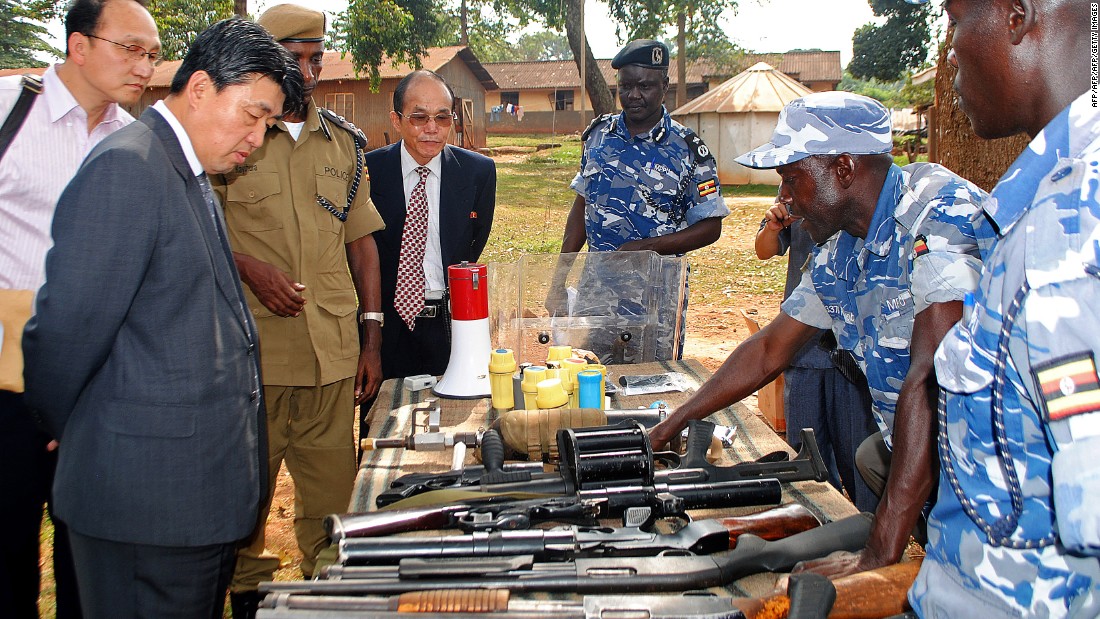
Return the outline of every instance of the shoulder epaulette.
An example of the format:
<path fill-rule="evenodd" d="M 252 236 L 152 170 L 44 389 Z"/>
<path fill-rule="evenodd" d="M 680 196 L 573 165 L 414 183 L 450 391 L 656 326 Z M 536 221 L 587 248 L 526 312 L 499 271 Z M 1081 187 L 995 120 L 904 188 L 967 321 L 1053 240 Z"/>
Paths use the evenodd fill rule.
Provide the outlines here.
<path fill-rule="evenodd" d="M 585 142 L 592 131 L 599 125 L 612 119 L 615 115 L 613 114 L 603 114 L 594 119 L 581 135 L 581 143 Z"/>
<path fill-rule="evenodd" d="M 683 137 L 688 144 L 690 149 L 694 155 L 697 163 L 702 163 L 710 160 L 714 160 L 714 156 L 709 148 L 697 134 L 689 128 L 684 127 L 684 133 Z"/>
<path fill-rule="evenodd" d="M 321 120 L 321 126 L 327 137 L 332 138 L 325 123 L 326 120 L 347 131 L 352 134 L 358 148 L 365 149 L 368 142 L 366 135 L 352 123 L 346 119 L 332 111 L 322 107 L 317 107 Z"/>

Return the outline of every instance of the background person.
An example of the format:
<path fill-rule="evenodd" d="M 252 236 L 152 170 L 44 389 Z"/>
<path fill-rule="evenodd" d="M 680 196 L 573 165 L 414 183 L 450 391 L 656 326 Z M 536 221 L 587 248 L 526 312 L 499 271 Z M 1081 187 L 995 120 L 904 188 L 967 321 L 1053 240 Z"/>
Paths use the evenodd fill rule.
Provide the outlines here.
<path fill-rule="evenodd" d="M 450 354 L 449 317 L 444 296 L 447 289 L 446 268 L 464 261 L 478 262 L 490 234 L 495 206 L 496 164 L 488 157 L 448 144 L 454 117 L 454 94 L 443 78 L 430 70 L 419 70 L 406 75 L 395 88 L 390 122 L 402 140 L 367 153 L 366 164 L 370 171 L 372 200 L 385 223 L 385 229 L 374 234 L 379 253 L 384 321 L 382 328 L 382 363 L 384 379 L 423 374 L 438 376 L 445 372 Z M 361 435 L 365 436 L 369 403 L 360 407 Z"/>
<path fill-rule="evenodd" d="M 690 399 L 649 434 L 654 445 L 663 445 L 691 419 L 700 418 L 743 398 L 775 378 L 818 329 L 831 328 L 840 347 L 851 352 L 867 379 L 880 432 L 864 441 L 856 455 L 860 465 L 887 480 L 867 546 L 858 553 L 838 553 L 804 566 L 833 577 L 898 562 L 934 484 L 935 387 L 931 357 L 943 334 L 962 316 L 962 298 L 974 287 L 980 265 L 971 220 L 985 194 L 938 164 L 915 164 L 901 168 L 893 164 L 890 114 L 878 101 L 846 92 L 815 93 L 786 104 L 770 142 L 737 159 L 749 167 L 776 168 L 781 178 L 778 200 L 802 220 L 801 226 L 818 245 L 808 269 L 776 319 L 737 347 L 715 374 Z"/>
<path fill-rule="evenodd" d="M 325 14 L 294 4 L 280 4 L 265 11 L 257 20 L 296 60 L 305 80 L 302 100 L 288 102 L 289 113 L 267 131 L 265 143 L 243 163 L 214 179 L 215 188 L 226 197 L 225 215 L 234 257 L 259 334 L 268 430 L 268 491 L 259 521 L 248 545 L 240 551 L 230 592 L 235 617 L 253 616 L 259 599 L 257 584 L 272 579 L 281 558 L 265 550 L 265 528 L 279 468 L 284 461 L 295 485 L 294 530 L 303 559 L 300 567 L 307 580 L 313 575 L 317 554 L 330 543 L 321 521 L 326 515 L 347 510 L 356 472 L 353 433 L 356 401 L 374 395 L 381 381 L 380 346 L 381 299 L 377 250 L 372 233 L 384 226 L 369 199 L 369 180 L 362 160 L 366 139 L 353 125 L 315 103 L 312 96 L 321 72 L 324 50 Z M 362 344 L 357 333 L 356 316 L 370 316 Z"/>
<path fill-rule="evenodd" d="M 62 444 L 54 487 L 55 513 L 69 526 L 84 616 L 95 618 L 158 617 L 220 617 L 238 542 L 253 530 L 266 492 L 266 432 L 256 334 L 232 259 L 219 207 L 206 177 L 242 164 L 283 110 L 283 101 L 299 97 L 303 82 L 294 60 L 258 25 L 235 18 L 216 23 L 197 37 L 174 77 L 168 97 L 95 147 L 59 200 L 53 228 L 54 245 L 46 258 L 46 280 L 37 297 L 37 311 L 24 333 L 26 397 Z"/>
<path fill-rule="evenodd" d="M 831 483 L 839 489 L 842 483 L 852 501 L 860 511 L 873 512 L 877 509 L 878 497 L 867 485 L 857 470 L 855 462 L 856 450 L 865 439 L 877 432 L 865 377 L 854 367 L 850 379 L 834 364 L 833 357 L 845 353 L 837 351 L 836 339 L 828 329 L 813 337 L 796 353 L 784 375 L 784 411 L 787 424 L 786 439 L 796 451 L 800 448 L 799 429 L 812 427 L 823 459 L 830 468 Z M 761 260 L 789 252 L 783 301 L 787 299 L 800 282 L 815 245 L 809 234 L 801 228 L 800 219 L 791 215 L 785 206 L 777 201 L 766 213 L 755 240 L 756 253 Z"/>
<path fill-rule="evenodd" d="M 37 291 L 45 279 L 45 255 L 52 243 L 50 231 L 57 200 L 88 152 L 105 137 L 135 120 L 119 104 L 136 104 L 151 78 L 160 48 L 157 27 L 142 2 L 131 0 L 77 0 L 70 5 L 65 16 L 66 52 L 64 62 L 48 67 L 42 76 L 42 93 L 34 97 L 22 125 L 0 162 L 0 293 L 6 306 L 16 310 L 2 316 L 7 341 L 4 356 L 19 355 L 18 336 L 30 314 L 32 291 Z M 0 607 L 15 617 L 36 617 L 40 584 L 39 551 L 43 505 L 48 502 L 57 460 L 56 442 L 34 422 L 15 383 L 0 391 L 0 495 L 6 498 L 0 516 Z M 80 605 L 65 523 L 53 517 L 52 504 L 49 500 L 53 526 L 53 562 L 57 618 L 80 617 Z M 21 76 L 0 77 L 0 118 L 8 118 L 23 90 Z M 22 375 L 12 379 L 21 384 Z"/>

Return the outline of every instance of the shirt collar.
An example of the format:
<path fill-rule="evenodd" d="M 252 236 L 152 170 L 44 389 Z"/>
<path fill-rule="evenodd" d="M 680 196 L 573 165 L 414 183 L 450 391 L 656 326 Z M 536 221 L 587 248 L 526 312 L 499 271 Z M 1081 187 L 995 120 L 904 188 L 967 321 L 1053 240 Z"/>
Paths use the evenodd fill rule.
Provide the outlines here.
<path fill-rule="evenodd" d="M 56 73 L 56 65 L 52 65 L 42 74 L 43 86 L 43 93 L 48 107 L 49 119 L 51 123 L 58 121 L 75 110 L 86 122 L 87 113 L 79 104 L 68 88 Z M 120 122 L 122 119 L 120 115 L 121 109 L 117 103 L 109 103 L 99 124 Z"/>
<path fill-rule="evenodd" d="M 900 200 L 903 183 L 902 170 L 896 165 L 891 165 L 875 206 L 875 210 L 868 228 L 867 237 L 863 240 L 843 230 L 839 232 L 835 247 L 833 271 L 844 281 L 854 281 L 865 264 L 864 249 L 880 257 L 888 255 L 897 225 L 894 214 L 897 205 Z"/>
<path fill-rule="evenodd" d="M 660 119 L 650 131 L 636 136 L 632 136 L 626 127 L 625 116 L 625 110 L 614 117 L 611 131 L 617 133 L 626 140 L 635 139 L 643 139 L 648 138 L 655 142 L 663 142 L 668 136 L 671 129 L 671 117 L 666 107 L 662 105 L 661 110 L 662 114 Z"/>
<path fill-rule="evenodd" d="M 311 98 L 307 103 L 307 107 L 304 116 L 303 134 L 318 130 L 321 126 L 321 121 L 319 111 L 313 99 Z M 281 120 L 273 125 L 280 130 L 287 131 L 286 125 L 286 121 Z"/>
<path fill-rule="evenodd" d="M 1091 93 L 1087 91 L 1065 108 L 1040 131 L 1008 169 L 994 188 L 989 199 L 984 201 L 983 209 L 1001 234 L 1014 224 L 1028 209 L 1042 181 L 1055 167 L 1059 159 L 1079 157 L 1084 150 L 1100 139 L 1100 110 L 1092 108 Z"/>
<path fill-rule="evenodd" d="M 194 175 L 198 176 L 204 172 L 204 170 L 198 158 L 191 141 L 186 131 L 177 118 L 166 105 L 163 100 L 158 100 L 151 108 L 160 113 L 173 130 L 182 149 L 186 159 Z"/>
<path fill-rule="evenodd" d="M 403 139 L 399 144 L 399 148 L 401 160 L 402 179 L 415 172 L 415 169 L 421 165 L 415 161 L 406 148 Z M 441 178 L 441 160 L 442 150 L 441 153 L 433 158 L 425 165 L 437 178 Z"/>

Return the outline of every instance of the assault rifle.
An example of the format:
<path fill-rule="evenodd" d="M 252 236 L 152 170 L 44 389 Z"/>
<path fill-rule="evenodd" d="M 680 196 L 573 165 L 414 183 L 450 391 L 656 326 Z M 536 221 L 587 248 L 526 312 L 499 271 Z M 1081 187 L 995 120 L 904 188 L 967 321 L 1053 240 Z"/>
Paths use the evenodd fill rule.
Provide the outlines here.
<path fill-rule="evenodd" d="M 789 571 L 797 562 L 818 558 L 839 550 L 855 551 L 863 547 L 869 534 L 872 516 L 859 514 L 776 541 L 766 541 L 750 534 L 740 535 L 735 549 L 708 555 L 664 555 L 653 557 L 582 558 L 571 561 L 539 562 L 529 555 L 488 559 L 405 559 L 396 566 L 371 566 L 349 578 L 346 572 L 340 580 L 322 580 L 307 582 L 278 582 L 261 585 L 261 592 L 331 594 L 388 594 L 437 589 L 506 589 L 517 592 L 634 593 L 689 590 L 725 585 L 745 576 L 766 571 Z"/>
<path fill-rule="evenodd" d="M 690 522 L 674 533 L 658 533 L 645 530 L 641 526 L 620 528 L 575 526 L 519 531 L 478 532 L 466 535 L 434 536 L 400 536 L 339 539 L 337 564 L 329 567 L 328 577 L 347 576 L 357 568 L 348 566 L 390 564 L 411 558 L 494 557 L 531 554 L 536 560 L 565 560 L 586 557 L 609 556 L 653 556 L 668 552 L 707 554 L 732 549 L 741 535 L 748 533 L 767 540 L 776 540 L 820 526 L 820 520 L 800 504 L 793 503 L 754 514 Z"/>
<path fill-rule="evenodd" d="M 812 429 L 803 429 L 801 433 L 802 447 L 797 456 L 789 461 L 786 452 L 770 454 L 759 460 L 723 467 L 712 465 L 705 458 L 715 426 L 709 422 L 694 419 L 689 424 L 686 454 L 682 457 L 672 453 L 653 453 L 643 426 L 636 422 L 624 422 L 619 425 L 559 430 L 557 439 L 561 462 L 561 473 L 546 473 L 528 463 L 503 464 L 503 446 L 491 431 L 486 433 L 482 445 L 483 466 L 432 474 L 407 474 L 393 481 L 389 490 L 376 497 L 377 507 L 384 507 L 421 493 L 448 488 L 464 488 L 489 493 L 523 492 L 559 495 L 569 495 L 591 483 L 602 486 L 644 483 L 686 484 L 771 479 L 786 482 L 814 480 L 820 482 L 828 479 L 828 471 L 821 457 Z"/>
<path fill-rule="evenodd" d="M 568 496 L 544 496 L 521 493 L 494 495 L 471 491 L 445 490 L 414 497 L 408 501 L 424 502 L 426 506 L 387 509 L 368 513 L 326 516 L 323 525 L 335 544 L 345 537 L 372 537 L 419 530 L 455 529 L 475 531 L 528 529 L 534 524 L 545 522 L 597 525 L 600 518 L 624 517 L 626 526 L 643 526 L 652 519 L 674 517 L 686 518 L 686 511 L 692 509 L 779 504 L 782 493 L 781 483 L 765 479 L 707 484 L 655 484 L 582 489 Z M 532 495 L 538 498 L 518 498 Z M 431 495 L 442 495 L 437 499 Z"/>
<path fill-rule="evenodd" d="M 706 595 L 589 595 L 578 601 L 516 599 L 506 590 L 436 590 L 411 592 L 389 597 L 373 597 L 342 595 L 325 596 L 286 592 L 269 594 L 259 609 L 257 619 L 345 619 L 349 617 L 372 617 L 378 619 L 482 619 L 487 616 L 502 619 L 605 619 L 609 617 L 645 617 L 649 619 L 759 619 L 788 616 L 792 619 L 805 619 L 798 608 L 806 606 L 827 612 L 829 605 L 815 596 L 820 594 L 819 581 L 811 574 L 796 574 L 791 576 L 786 595 L 774 595 L 758 598 L 735 598 Z M 894 616 L 908 609 L 906 595 L 920 567 L 920 561 L 911 561 L 841 578 L 832 582 L 835 593 L 831 616 L 849 619 L 877 619 Z"/>

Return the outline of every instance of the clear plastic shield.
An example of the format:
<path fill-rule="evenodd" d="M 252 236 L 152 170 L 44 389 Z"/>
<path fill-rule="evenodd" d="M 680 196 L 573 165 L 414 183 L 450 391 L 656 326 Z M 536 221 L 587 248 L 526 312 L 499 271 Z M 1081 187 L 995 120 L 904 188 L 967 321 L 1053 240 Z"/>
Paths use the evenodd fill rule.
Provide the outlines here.
<path fill-rule="evenodd" d="M 687 295 L 687 260 L 681 257 L 662 256 L 650 251 L 526 255 L 515 263 L 489 263 L 490 324 L 494 346 L 514 349 L 517 361 L 538 363 L 546 359 L 549 345 L 568 345 L 594 352 L 604 364 L 624 364 L 676 359 L 681 356 Z"/>

